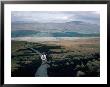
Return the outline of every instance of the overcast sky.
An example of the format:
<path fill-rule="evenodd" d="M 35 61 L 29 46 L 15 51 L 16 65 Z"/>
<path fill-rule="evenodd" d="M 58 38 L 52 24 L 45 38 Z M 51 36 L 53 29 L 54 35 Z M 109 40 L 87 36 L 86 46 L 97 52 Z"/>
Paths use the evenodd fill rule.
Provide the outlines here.
<path fill-rule="evenodd" d="M 100 20 L 100 16 L 99 12 L 93 11 L 12 11 L 11 16 L 11 18 L 12 22 L 16 22 L 20 21 L 27 22 L 38 22 L 42 23 L 43 21 L 43 23 L 50 22 L 61 23 L 73 21 L 82 21 L 91 23 L 98 24 L 99 26 Z"/>

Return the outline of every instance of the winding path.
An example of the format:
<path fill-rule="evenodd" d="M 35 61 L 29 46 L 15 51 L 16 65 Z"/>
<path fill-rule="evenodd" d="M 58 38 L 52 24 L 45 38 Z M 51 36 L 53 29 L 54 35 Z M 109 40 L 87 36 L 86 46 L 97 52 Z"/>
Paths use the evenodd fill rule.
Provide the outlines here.
<path fill-rule="evenodd" d="M 46 63 L 43 64 L 43 62 L 40 67 L 36 70 L 35 77 L 48 77 L 47 70 L 47 68 L 50 66 Z M 37 49 L 29 48 L 30 49 L 38 54 L 39 54 L 40 57 L 42 55 L 39 51 L 35 50 Z"/>
<path fill-rule="evenodd" d="M 41 65 L 38 69 L 35 74 L 35 77 L 48 77 L 47 70 L 47 69 L 49 65 L 47 64 L 41 64 Z"/>

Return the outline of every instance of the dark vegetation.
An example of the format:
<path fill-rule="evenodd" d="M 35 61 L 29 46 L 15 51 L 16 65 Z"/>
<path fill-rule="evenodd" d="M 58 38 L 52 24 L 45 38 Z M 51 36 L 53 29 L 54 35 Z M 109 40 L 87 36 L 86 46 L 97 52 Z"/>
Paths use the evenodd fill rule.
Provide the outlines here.
<path fill-rule="evenodd" d="M 66 59 L 60 60 L 54 60 L 50 67 L 49 69 L 48 67 L 48 72 L 49 76 L 60 76 L 64 77 L 67 76 L 67 77 L 71 76 L 69 77 L 74 76 L 89 76 L 87 77 L 94 76 L 99 76 L 100 74 L 100 68 L 99 64 L 100 66 L 99 62 L 100 64 L 99 59 L 99 54 L 97 53 L 95 54 L 91 55 L 87 57 L 81 57 L 80 55 L 76 57 L 68 56 L 67 55 Z M 84 74 L 81 74 L 82 73 Z"/>
<path fill-rule="evenodd" d="M 39 55 L 32 51 L 30 48 L 33 48 L 37 50 L 41 53 L 45 52 L 47 54 L 48 62 L 48 63 L 50 66 L 47 71 L 48 71 L 48 76 L 51 77 L 74 77 L 79 76 L 94 77 L 100 76 L 100 56 L 98 47 L 97 46 L 93 46 L 95 47 L 96 51 L 92 51 L 89 53 L 87 52 L 85 55 L 81 50 L 77 49 L 79 50 L 74 49 L 69 51 L 62 46 L 54 45 L 44 44 L 28 42 L 20 41 L 12 41 L 12 50 L 11 65 L 11 73 L 12 77 L 32 77 L 34 76 L 36 71 L 41 64 L 41 60 Z M 93 47 L 92 45 L 87 45 L 87 47 L 84 45 L 82 46 L 81 44 L 81 47 L 86 48 L 93 48 Z M 98 50 L 97 52 L 97 48 Z M 85 50 L 87 51 L 89 50 Z"/>

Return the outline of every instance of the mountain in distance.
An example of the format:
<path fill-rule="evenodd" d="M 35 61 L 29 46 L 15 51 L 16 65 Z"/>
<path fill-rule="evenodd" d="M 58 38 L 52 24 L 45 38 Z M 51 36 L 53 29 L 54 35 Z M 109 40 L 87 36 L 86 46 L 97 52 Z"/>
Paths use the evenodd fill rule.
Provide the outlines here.
<path fill-rule="evenodd" d="M 65 35 L 70 36 L 74 34 L 72 33 L 77 34 L 76 36 L 79 34 L 83 34 L 87 35 L 88 34 L 97 35 L 95 34 L 99 35 L 100 33 L 100 26 L 96 24 L 87 23 L 83 21 L 69 21 L 71 22 L 59 23 L 52 23 L 54 22 L 50 23 L 52 22 L 47 23 L 31 22 L 26 22 L 28 23 L 24 22 L 12 22 L 11 28 L 12 26 L 12 32 L 17 31 L 17 33 L 20 29 L 20 33 L 23 29 L 24 31 L 28 30 L 36 32 L 36 35 L 39 35 L 37 34 L 41 35 L 41 34 L 45 36 L 46 34 L 53 36 L 57 36 L 55 35 L 60 36 L 67 36 Z"/>

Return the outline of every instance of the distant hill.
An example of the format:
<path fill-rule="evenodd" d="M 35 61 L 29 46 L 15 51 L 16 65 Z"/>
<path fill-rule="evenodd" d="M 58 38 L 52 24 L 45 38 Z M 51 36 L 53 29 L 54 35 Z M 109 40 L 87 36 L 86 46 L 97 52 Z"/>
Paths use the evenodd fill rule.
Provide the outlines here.
<path fill-rule="evenodd" d="M 47 32 L 51 33 L 60 32 L 75 32 L 85 34 L 90 34 L 94 33 L 92 34 L 96 33 L 97 34 L 98 33 L 99 35 L 100 31 L 100 26 L 99 26 L 96 24 L 87 23 L 82 21 L 69 21 L 71 22 L 59 23 L 37 23 L 39 22 L 34 23 L 36 22 L 32 23 L 27 22 L 29 23 L 19 22 L 12 23 L 12 31 L 19 30 L 33 30 L 37 32 Z"/>

